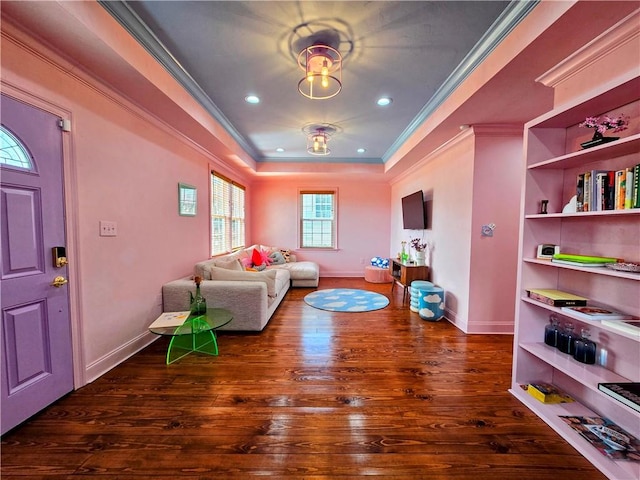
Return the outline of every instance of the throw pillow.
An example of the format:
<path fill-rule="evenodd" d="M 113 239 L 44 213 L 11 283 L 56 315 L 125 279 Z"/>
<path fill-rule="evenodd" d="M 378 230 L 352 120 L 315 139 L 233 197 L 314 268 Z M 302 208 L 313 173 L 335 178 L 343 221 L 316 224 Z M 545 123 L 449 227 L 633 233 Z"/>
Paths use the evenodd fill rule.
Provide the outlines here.
<path fill-rule="evenodd" d="M 261 248 L 260 253 L 262 260 L 262 264 L 266 265 L 264 266 L 269 266 L 271 263 L 271 259 L 269 256 L 269 251 L 267 250 L 262 249 Z"/>
<path fill-rule="evenodd" d="M 274 265 L 280 265 L 286 263 L 286 261 L 284 257 L 280 251 L 273 251 L 269 256 L 271 260 L 271 264 Z"/>
<path fill-rule="evenodd" d="M 215 261 L 215 267 L 224 268 L 224 269 L 240 271 L 244 270 L 242 265 L 238 259 L 231 259 L 226 261 L 222 259 Z"/>
<path fill-rule="evenodd" d="M 242 271 L 236 271 L 215 267 L 210 267 L 211 279 L 214 280 L 237 281 L 256 281 L 265 283 L 267 287 L 267 293 L 269 297 L 273 298 L 277 295 L 276 288 L 276 270 L 271 270 L 262 272 Z"/>
<path fill-rule="evenodd" d="M 254 266 L 258 266 L 263 264 L 263 261 L 261 253 L 256 249 L 254 249 L 252 255 L 251 259 Z"/>
<path fill-rule="evenodd" d="M 290 261 L 291 251 L 289 250 L 281 249 L 280 251 L 285 260 L 285 263 L 289 263 Z"/>

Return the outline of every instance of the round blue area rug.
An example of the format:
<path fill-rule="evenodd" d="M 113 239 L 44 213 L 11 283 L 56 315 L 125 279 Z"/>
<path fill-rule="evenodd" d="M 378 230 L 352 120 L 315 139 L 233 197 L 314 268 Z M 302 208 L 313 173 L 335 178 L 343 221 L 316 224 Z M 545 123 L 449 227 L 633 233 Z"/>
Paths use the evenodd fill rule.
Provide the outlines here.
<path fill-rule="evenodd" d="M 388 298 L 383 295 L 373 292 L 357 289 L 333 289 L 319 290 L 311 293 L 305 296 L 304 301 L 312 307 L 324 310 L 339 312 L 363 312 L 377 310 L 386 307 L 389 303 Z"/>

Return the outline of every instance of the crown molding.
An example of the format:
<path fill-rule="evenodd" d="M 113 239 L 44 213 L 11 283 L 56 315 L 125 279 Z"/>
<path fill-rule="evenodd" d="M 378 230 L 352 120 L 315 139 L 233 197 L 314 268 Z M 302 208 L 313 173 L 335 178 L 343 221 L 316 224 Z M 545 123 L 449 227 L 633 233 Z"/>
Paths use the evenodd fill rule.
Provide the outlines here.
<path fill-rule="evenodd" d="M 254 161 L 258 161 L 260 156 L 257 150 L 233 125 L 200 86 L 173 56 L 160 40 L 154 35 L 140 18 L 123 0 L 96 0 L 99 4 L 145 48 L 207 112 L 216 120 Z"/>
<path fill-rule="evenodd" d="M 637 39 L 640 34 L 638 27 L 640 20 L 640 9 L 638 9 L 558 64 L 536 79 L 536 81 L 548 87 L 554 88 L 597 62 L 602 58 L 607 56 L 616 50 Z"/>
<path fill-rule="evenodd" d="M 516 1 L 511 2 L 480 40 L 452 73 L 438 89 L 429 101 L 385 153 L 382 158 L 385 164 L 411 136 L 417 129 L 451 94 L 486 58 L 519 23 L 533 10 L 540 0 Z"/>

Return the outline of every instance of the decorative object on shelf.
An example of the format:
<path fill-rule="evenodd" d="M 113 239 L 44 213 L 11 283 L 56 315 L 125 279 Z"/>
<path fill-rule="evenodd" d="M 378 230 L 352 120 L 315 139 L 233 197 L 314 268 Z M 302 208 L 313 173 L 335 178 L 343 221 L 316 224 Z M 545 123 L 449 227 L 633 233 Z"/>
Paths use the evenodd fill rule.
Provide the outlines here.
<path fill-rule="evenodd" d="M 425 266 L 425 257 L 426 255 L 425 250 L 428 244 L 421 242 L 421 239 L 417 238 L 412 238 L 410 242 L 412 247 L 416 252 L 415 256 L 416 260 L 416 265 L 421 266 Z"/>
<path fill-rule="evenodd" d="M 409 256 L 406 250 L 406 246 L 407 242 L 406 241 L 402 241 L 401 244 L 401 251 L 400 256 L 399 258 L 402 263 L 406 263 L 408 261 L 409 257 Z"/>
<path fill-rule="evenodd" d="M 604 137 L 604 133 L 609 129 L 613 129 L 613 133 L 619 132 L 628 129 L 629 118 L 623 114 L 621 114 L 616 117 L 604 116 L 600 120 L 600 117 L 587 117 L 584 122 L 579 124 L 580 127 L 592 128 L 595 129 L 592 140 L 580 144 L 583 149 L 589 148 L 620 139 L 617 137 Z"/>
<path fill-rule="evenodd" d="M 196 292 L 194 296 L 191 291 L 189 292 L 190 298 L 190 310 L 193 315 L 201 315 L 205 314 L 207 309 L 206 302 L 205 298 L 201 294 L 200 288 L 200 284 L 202 279 L 200 276 L 195 276 L 194 281 L 196 285 Z"/>
<path fill-rule="evenodd" d="M 563 208 L 562 213 L 573 213 L 577 212 L 577 195 L 574 195 L 570 200 Z"/>
<path fill-rule="evenodd" d="M 559 338 L 560 330 L 559 321 L 556 315 L 552 314 L 549 318 L 549 323 L 545 327 L 544 342 L 548 345 L 553 347 L 557 347 Z"/>
<path fill-rule="evenodd" d="M 540 244 L 537 248 L 537 253 L 536 258 L 541 259 L 546 259 L 551 260 L 555 254 L 560 253 L 560 248 L 558 245 L 548 244 Z"/>
<path fill-rule="evenodd" d="M 542 214 L 547 214 L 548 212 L 547 213 L 548 204 L 549 200 L 548 200 L 544 199 L 546 200 L 541 200 L 540 205 L 540 209 L 539 213 Z"/>
<path fill-rule="evenodd" d="M 596 358 L 596 343 L 590 339 L 590 331 L 587 329 L 581 329 L 581 338 L 575 340 L 575 350 L 573 354 L 574 359 L 585 364 L 595 364 Z"/>
<path fill-rule="evenodd" d="M 575 339 L 574 328 L 572 323 L 567 323 L 561 331 L 558 339 L 558 343 L 557 347 L 562 353 L 573 355 L 575 348 Z"/>
<path fill-rule="evenodd" d="M 613 270 L 622 271 L 627 272 L 640 273 L 640 264 L 625 262 L 627 263 L 620 262 L 616 263 L 609 263 L 604 266 Z"/>

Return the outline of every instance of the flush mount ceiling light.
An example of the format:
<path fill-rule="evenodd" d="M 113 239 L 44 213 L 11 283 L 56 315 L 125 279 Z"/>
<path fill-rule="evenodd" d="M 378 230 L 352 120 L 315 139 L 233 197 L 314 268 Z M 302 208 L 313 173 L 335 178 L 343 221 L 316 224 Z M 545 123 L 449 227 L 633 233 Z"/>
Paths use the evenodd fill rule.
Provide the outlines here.
<path fill-rule="evenodd" d="M 295 58 L 300 69 L 305 73 L 298 83 L 298 91 L 304 96 L 311 99 L 328 99 L 337 95 L 342 90 L 342 69 L 345 58 L 353 51 L 353 42 L 348 25 L 338 19 L 333 20 L 322 20 L 306 22 L 295 27 L 289 37 L 289 50 Z"/>
<path fill-rule="evenodd" d="M 319 156 L 328 156 L 331 152 L 328 146 L 328 143 L 332 135 L 336 133 L 336 128 L 327 124 L 321 125 L 312 125 L 308 125 L 303 128 L 303 132 L 307 135 L 307 152 L 312 155 Z"/>
<path fill-rule="evenodd" d="M 342 90 L 342 57 L 338 50 L 328 45 L 322 44 L 307 46 L 302 50 L 298 56 L 298 65 L 305 72 L 304 77 L 298 82 L 298 90 L 304 96 L 311 99 L 328 99 L 337 95 Z"/>

